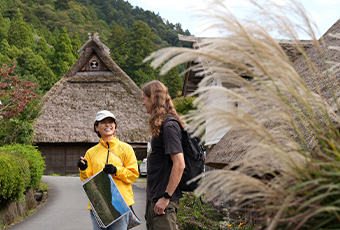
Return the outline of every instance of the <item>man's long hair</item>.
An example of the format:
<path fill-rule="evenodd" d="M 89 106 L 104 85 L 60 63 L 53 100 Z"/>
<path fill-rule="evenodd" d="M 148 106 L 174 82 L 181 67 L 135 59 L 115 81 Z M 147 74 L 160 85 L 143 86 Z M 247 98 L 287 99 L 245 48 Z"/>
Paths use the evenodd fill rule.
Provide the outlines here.
<path fill-rule="evenodd" d="M 168 89 L 165 85 L 159 81 L 155 80 L 144 85 L 142 88 L 144 95 L 151 99 L 152 107 L 151 115 L 149 121 L 149 132 L 154 136 L 159 136 L 161 127 L 163 122 L 166 118 L 170 116 L 174 117 L 179 120 L 184 128 L 185 123 L 179 116 L 176 111 L 173 103 L 169 94 Z"/>

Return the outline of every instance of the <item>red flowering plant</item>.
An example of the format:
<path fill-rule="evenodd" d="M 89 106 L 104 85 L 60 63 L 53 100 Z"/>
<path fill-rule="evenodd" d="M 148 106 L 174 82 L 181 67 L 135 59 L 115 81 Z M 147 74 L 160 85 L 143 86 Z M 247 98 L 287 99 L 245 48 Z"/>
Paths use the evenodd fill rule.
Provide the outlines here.
<path fill-rule="evenodd" d="M 37 94 L 33 92 L 36 86 L 35 84 L 29 81 L 25 81 L 20 79 L 17 75 L 12 75 L 14 74 L 14 70 L 16 67 L 14 63 L 11 68 L 4 64 L 0 70 L 0 118 L 6 119 L 11 117 L 15 117 L 20 115 L 30 103 L 33 99 L 38 98 Z"/>

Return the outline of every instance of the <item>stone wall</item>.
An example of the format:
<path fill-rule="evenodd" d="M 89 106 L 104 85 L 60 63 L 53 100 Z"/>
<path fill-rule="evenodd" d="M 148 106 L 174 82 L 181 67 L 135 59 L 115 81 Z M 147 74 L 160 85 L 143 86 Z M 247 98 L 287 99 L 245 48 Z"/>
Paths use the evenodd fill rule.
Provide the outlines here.
<path fill-rule="evenodd" d="M 22 199 L 22 200 L 15 202 L 13 202 L 3 207 L 2 205 L 0 208 L 0 229 L 4 229 L 3 228 L 12 224 L 16 222 L 23 217 L 27 215 L 29 211 L 34 209 L 38 207 L 43 203 L 44 203 L 47 197 L 47 192 L 42 192 L 34 193 L 34 189 L 29 189 L 25 194 Z"/>

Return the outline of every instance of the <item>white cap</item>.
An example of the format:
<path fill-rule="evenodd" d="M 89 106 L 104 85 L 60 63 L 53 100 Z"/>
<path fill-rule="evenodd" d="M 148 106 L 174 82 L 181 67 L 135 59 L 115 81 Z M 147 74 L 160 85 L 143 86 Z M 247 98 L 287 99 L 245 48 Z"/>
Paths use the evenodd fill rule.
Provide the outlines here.
<path fill-rule="evenodd" d="M 109 117 L 113 118 L 115 123 L 116 123 L 116 119 L 114 115 L 109 111 L 105 110 L 101 110 L 103 111 L 99 111 L 96 116 L 95 121 L 100 121 L 104 119 Z"/>

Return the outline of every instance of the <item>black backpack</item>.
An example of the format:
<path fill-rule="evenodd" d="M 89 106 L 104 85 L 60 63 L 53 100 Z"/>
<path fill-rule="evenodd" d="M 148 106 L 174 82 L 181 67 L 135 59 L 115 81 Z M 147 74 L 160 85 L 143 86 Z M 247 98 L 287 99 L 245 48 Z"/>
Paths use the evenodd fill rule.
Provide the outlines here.
<path fill-rule="evenodd" d="M 184 129 L 181 124 L 175 117 L 169 117 L 164 120 L 162 127 L 169 121 L 176 121 L 181 128 L 182 132 L 182 145 L 185 162 L 185 168 L 180 182 L 178 186 L 181 191 L 190 192 L 194 191 L 198 186 L 199 179 L 189 184 L 187 182 L 192 179 L 204 172 L 204 162 L 205 158 L 204 153 L 204 147 L 200 143 L 200 137 L 191 137 L 191 134 Z"/>

